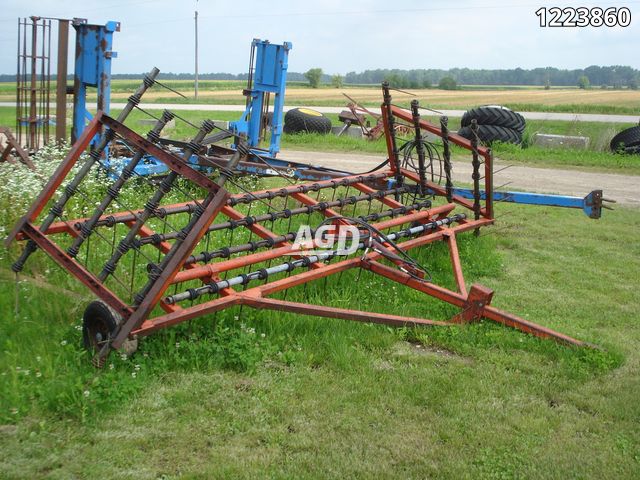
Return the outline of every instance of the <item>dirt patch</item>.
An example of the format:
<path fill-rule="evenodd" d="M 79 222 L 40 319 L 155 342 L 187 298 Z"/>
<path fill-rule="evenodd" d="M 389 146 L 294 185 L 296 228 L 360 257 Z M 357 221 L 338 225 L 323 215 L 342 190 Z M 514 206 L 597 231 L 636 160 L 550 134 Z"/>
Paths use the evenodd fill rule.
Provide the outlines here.
<path fill-rule="evenodd" d="M 583 196 L 595 188 L 602 188 L 606 198 L 615 199 L 619 204 L 640 207 L 640 191 L 638 187 L 639 176 L 550 168 L 544 168 L 505 164 L 499 161 L 495 161 L 496 184 L 507 184 L 509 189 L 521 189 L 534 192 L 579 196 Z M 345 169 L 346 164 L 348 171 L 359 172 L 366 171 L 379 164 L 384 157 L 382 154 L 371 154 L 367 155 L 346 153 L 297 151 L 287 150 L 281 152 L 281 158 L 334 168 Z M 462 162 L 453 160 L 453 182 L 470 182 L 472 169 L 470 162 Z"/>

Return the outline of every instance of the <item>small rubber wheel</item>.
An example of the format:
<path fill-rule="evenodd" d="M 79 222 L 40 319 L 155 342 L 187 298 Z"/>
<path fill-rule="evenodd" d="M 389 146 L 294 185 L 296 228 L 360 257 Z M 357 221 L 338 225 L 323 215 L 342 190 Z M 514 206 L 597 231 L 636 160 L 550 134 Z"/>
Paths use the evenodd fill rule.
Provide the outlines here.
<path fill-rule="evenodd" d="M 307 108 L 296 108 L 288 111 L 285 115 L 284 133 L 298 133 L 303 132 L 327 134 L 331 131 L 331 120 L 320 112 Z"/>
<path fill-rule="evenodd" d="M 87 306 L 83 315 L 83 345 L 85 349 L 92 353 L 98 353 L 115 335 L 122 319 L 114 310 L 102 301 L 94 301 Z"/>

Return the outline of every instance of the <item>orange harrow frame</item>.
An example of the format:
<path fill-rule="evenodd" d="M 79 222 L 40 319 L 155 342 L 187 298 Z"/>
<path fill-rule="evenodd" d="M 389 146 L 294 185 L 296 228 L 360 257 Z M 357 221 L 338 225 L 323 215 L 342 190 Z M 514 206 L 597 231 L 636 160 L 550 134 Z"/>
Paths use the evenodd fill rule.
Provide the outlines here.
<path fill-rule="evenodd" d="M 188 160 L 212 125 L 207 121 L 181 157 L 157 144 L 157 135 L 142 137 L 101 112 L 96 115 L 30 209 L 7 238 L 7 245 L 14 240 L 27 241 L 27 248 L 13 270 L 19 271 L 30 254 L 39 248 L 93 292 L 103 306 L 101 316 L 112 315 L 105 332 L 103 327 L 89 329 L 90 342 L 101 360 L 128 341 L 206 314 L 238 305 L 317 316 L 401 326 L 450 325 L 486 319 L 538 336 L 581 347 L 586 343 L 491 306 L 493 291 L 481 285 L 466 285 L 457 244 L 457 235 L 494 223 L 492 193 L 492 151 L 446 130 L 446 121 L 438 126 L 420 118 L 416 108 L 410 111 L 392 105 L 387 87 L 382 107 L 390 167 L 375 172 L 244 193 L 233 194 L 224 188 L 224 182 L 233 178 L 233 165 L 247 158 L 248 150 L 239 148 L 215 181 L 197 170 Z M 65 201 L 71 201 L 74 191 L 60 188 L 92 138 L 104 128 L 106 137 L 119 137 L 142 154 L 151 154 L 167 165 L 171 171 L 142 209 L 96 210 L 90 218 L 62 219 L 63 205 L 54 204 L 47 218 L 57 220 L 36 224 L 57 191 L 65 191 Z M 365 216 L 378 231 L 402 228 L 408 238 L 396 245 L 406 252 L 434 242 L 443 242 L 448 246 L 456 290 L 447 289 L 411 273 L 402 262 L 384 254 L 389 243 L 383 238 L 375 239 L 378 247 L 332 263 L 301 253 L 291 242 L 293 235 L 268 228 L 264 224 L 301 215 L 319 214 L 335 223 L 345 223 L 344 208 L 362 201 L 379 206 L 380 212 Z M 458 307 L 461 311 L 448 322 L 391 314 L 302 303 L 273 298 L 276 293 L 358 267 Z M 473 158 L 475 191 L 480 189 L 480 165 L 484 164 L 483 188 L 487 195 L 481 200 L 479 194 L 472 200 L 455 196 L 449 177 L 445 186 L 425 179 L 423 173 L 401 166 L 393 125 L 400 120 L 414 126 L 418 141 L 423 130 L 441 137 L 445 145 L 445 171 L 449 142 L 469 151 Z M 112 228 L 128 228 L 130 242 L 114 248 L 118 261 L 110 263 L 114 257 L 90 268 L 79 260 L 77 245 L 86 245 L 94 233 Z M 148 278 L 133 291 L 123 295 L 107 283 L 122 268 L 123 258 L 153 250 L 159 261 L 147 264 Z M 205 193 L 204 198 L 180 203 L 162 203 L 163 193 L 172 189 L 169 177 L 187 182 Z M 205 239 L 240 229 L 256 240 L 197 253 L 203 249 Z M 183 218 L 183 226 L 171 234 L 159 233 L 152 225 L 152 221 Z M 406 194 L 421 188 L 445 202 L 437 206 L 428 201 L 410 203 Z M 129 178 L 123 172 L 107 191 L 104 203 L 112 208 L 119 189 Z M 240 209 L 262 202 L 269 202 L 269 212 L 260 216 Z M 287 275 L 271 275 L 269 268 L 258 268 L 277 263 Z M 321 198 L 324 192 L 334 192 L 334 200 Z M 422 226 L 418 234 L 407 233 L 411 227 Z M 270 208 L 275 201 L 284 202 L 284 208 Z M 347 191 L 344 197 L 335 199 L 335 192 Z M 185 298 L 193 302 L 188 306 L 179 305 Z M 156 128 L 160 131 L 167 112 Z"/>

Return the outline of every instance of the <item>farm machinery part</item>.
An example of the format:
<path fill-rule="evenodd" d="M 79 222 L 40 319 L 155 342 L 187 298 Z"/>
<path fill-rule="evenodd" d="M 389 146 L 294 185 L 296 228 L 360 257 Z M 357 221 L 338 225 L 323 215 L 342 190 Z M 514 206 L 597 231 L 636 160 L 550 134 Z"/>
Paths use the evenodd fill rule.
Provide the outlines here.
<path fill-rule="evenodd" d="M 58 20 L 57 67 L 55 129 L 55 140 L 62 141 L 67 138 L 66 127 L 67 95 L 73 93 L 73 121 L 71 139 L 72 144 L 84 129 L 91 116 L 87 108 L 87 87 L 95 87 L 97 99 L 96 109 L 108 113 L 110 104 L 111 60 L 118 55 L 112 49 L 113 33 L 120 30 L 120 23 L 111 21 L 103 25 L 88 24 L 86 19 L 55 19 L 33 16 L 28 19 L 18 19 L 18 61 L 16 103 L 16 136 L 18 145 L 26 145 L 27 153 L 33 153 L 50 141 L 49 125 L 54 122 L 50 113 L 51 83 L 50 62 L 52 20 Z M 73 88 L 67 87 L 67 60 L 70 22 L 76 32 L 74 82 Z M 99 141 L 96 137 L 93 144 Z"/>
<path fill-rule="evenodd" d="M 372 111 L 361 105 L 347 94 L 342 94 L 350 101 L 347 105 L 348 110 L 342 111 L 339 115 L 339 119 L 344 124 L 342 128 L 336 135 L 341 136 L 353 125 L 358 125 L 361 130 L 363 135 L 370 140 L 378 140 L 384 133 L 385 126 L 382 115 Z M 403 136 L 410 133 L 410 128 L 402 124 L 396 124 L 396 135 Z M 376 121 L 375 125 L 371 128 L 371 120 L 367 119 L 367 115 L 371 117 Z"/>
<path fill-rule="evenodd" d="M 245 111 L 240 119 L 229 124 L 229 129 L 235 136 L 244 135 L 250 148 L 257 149 L 268 127 L 270 135 L 270 143 L 268 151 L 260 152 L 274 158 L 280 149 L 280 142 L 283 126 L 283 112 L 288 64 L 288 55 L 293 43 L 287 42 L 279 45 L 257 39 L 253 39 L 251 49 L 248 81 L 247 88 L 242 92 L 247 98 Z M 270 96 L 274 95 L 274 102 L 272 116 L 269 111 Z M 238 144 L 233 144 L 234 149 Z"/>
<path fill-rule="evenodd" d="M 18 45 L 16 83 L 16 121 L 15 130 L 17 141 L 20 146 L 24 145 L 27 152 L 34 152 L 47 142 L 49 137 L 50 115 L 49 103 L 50 97 L 50 61 L 51 39 L 51 19 L 34 16 L 18 19 Z"/>
<path fill-rule="evenodd" d="M 70 142 L 74 143 L 79 137 L 92 117 L 87 107 L 87 97 L 88 87 L 96 88 L 96 109 L 108 114 L 110 110 L 111 72 L 111 60 L 117 57 L 117 52 L 112 51 L 113 39 L 113 33 L 120 31 L 120 22 L 109 21 L 104 25 L 89 24 L 84 21 L 73 20 L 72 24 L 76 32 L 76 39 L 73 96 L 73 122 Z M 92 145 L 96 145 L 99 140 L 96 136 L 92 141 Z"/>
<path fill-rule="evenodd" d="M 280 144 L 283 128 L 283 112 L 289 51 L 293 48 L 291 42 L 285 42 L 280 45 L 271 43 L 267 40 L 252 40 L 247 88 L 242 93 L 247 97 L 246 108 L 240 119 L 229 123 L 228 128 L 217 128 L 216 132 L 204 138 L 199 152 L 194 152 L 188 161 L 205 172 L 211 173 L 210 165 L 200 165 L 198 154 L 206 151 L 214 155 L 231 155 L 237 150 L 239 138 L 243 136 L 255 165 L 262 158 L 268 158 L 274 167 L 265 166 L 264 162 L 258 167 L 243 162 L 236 167 L 248 173 L 269 174 L 275 168 L 298 168 L 298 165 L 292 166 L 291 162 L 279 162 L 275 158 L 280 149 Z M 145 155 L 144 161 L 138 163 L 135 170 L 137 175 L 165 175 L 169 170 L 165 163 L 151 155 Z M 185 142 L 168 139 L 160 139 L 165 146 L 172 146 L 180 150 L 186 146 Z M 229 138 L 234 138 L 233 144 L 228 148 L 217 143 Z M 269 131 L 269 150 L 259 147 Z M 114 170 L 118 171 L 118 164 L 123 165 L 129 160 L 125 157 L 118 160 L 113 166 Z M 273 94 L 273 108 L 270 112 L 270 103 Z"/>
<path fill-rule="evenodd" d="M 166 111 L 144 139 L 122 123 L 153 79 L 155 70 L 149 75 L 117 120 L 98 111 L 51 179 L 5 242 L 26 241 L 25 249 L 12 268 L 19 273 L 30 255 L 40 248 L 98 297 L 85 310 L 83 326 L 85 345 L 94 352 L 96 364 L 101 366 L 109 352 L 161 329 L 198 317 L 239 305 L 255 308 L 397 326 L 449 325 L 486 319 L 541 337 L 580 347 L 586 343 L 491 306 L 493 292 L 483 285 L 466 285 L 457 246 L 457 235 L 494 224 L 491 150 L 448 131 L 446 118 L 438 126 L 420 118 L 415 102 L 411 113 L 392 104 L 388 87 L 384 87 L 383 117 L 389 162 L 375 171 L 302 184 L 283 176 L 284 185 L 257 191 L 247 190 L 236 176 L 236 166 L 249 158 L 249 147 L 241 136 L 236 150 L 216 170 L 215 180 L 196 170 L 189 160 L 215 125 L 206 120 L 179 156 L 159 143 L 160 132 L 173 115 Z M 443 301 L 461 310 L 449 322 L 393 314 L 311 304 L 286 298 L 297 287 L 357 268 Z M 401 162 L 394 125 L 406 118 L 418 145 L 422 145 L 424 130 L 443 138 L 444 185 L 432 180 L 425 149 L 417 146 L 417 169 Z M 83 182 L 95 170 L 106 167 L 100 154 L 109 141 L 123 140 L 135 153 L 125 168 L 105 185 L 99 199 L 83 188 Z M 432 282 L 427 269 L 410 256 L 411 250 L 437 242 L 447 244 L 456 289 L 451 290 Z M 451 179 L 450 142 L 471 153 L 473 169 L 473 199 L 458 195 Z M 158 183 L 134 172 L 143 155 L 152 155 L 166 165 L 170 172 Z M 102 128 L 104 132 L 99 143 L 79 170 L 74 170 L 82 153 Z M 148 190 L 135 186 L 137 195 L 122 199 L 123 187 L 133 181 L 148 182 Z M 64 213 L 89 204 L 94 212 L 88 217 L 69 219 Z M 314 238 L 305 243 L 293 242 L 305 226 Z M 352 249 L 321 248 L 334 241 L 351 242 Z M 173 204 L 173 194 L 178 192 L 185 201 Z M 239 190 L 233 194 L 227 185 Z"/>
<path fill-rule="evenodd" d="M 4 162 L 15 163 L 15 160 L 13 159 L 12 152 L 15 152 L 15 154 L 22 163 L 32 170 L 36 169 L 28 154 L 19 144 L 9 128 L 5 127 L 0 127 L 0 134 L 4 135 L 6 144 L 0 151 L 0 163 Z"/>

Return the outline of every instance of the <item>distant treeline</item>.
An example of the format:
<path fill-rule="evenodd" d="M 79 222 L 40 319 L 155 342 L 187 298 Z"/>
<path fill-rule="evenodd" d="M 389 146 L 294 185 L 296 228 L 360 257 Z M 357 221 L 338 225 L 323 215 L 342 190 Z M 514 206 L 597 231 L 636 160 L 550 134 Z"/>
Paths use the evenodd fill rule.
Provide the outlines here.
<path fill-rule="evenodd" d="M 531 85 L 576 86 L 582 76 L 587 76 L 591 85 L 604 85 L 618 87 L 628 86 L 640 80 L 640 71 L 627 66 L 591 66 L 584 69 L 564 70 L 550 67 L 527 70 L 521 68 L 500 70 L 457 68 L 447 70 L 433 69 L 391 70 L 386 69 L 368 70 L 360 73 L 352 72 L 347 73 L 344 78 L 344 83 L 357 83 L 361 84 L 378 83 L 387 80 L 401 88 L 412 88 L 426 87 L 438 84 L 442 78 L 451 77 L 460 85 Z"/>
<path fill-rule="evenodd" d="M 400 88 L 417 88 L 435 86 L 445 77 L 451 77 L 460 85 L 502 85 L 577 86 L 580 78 L 586 76 L 591 85 L 603 85 L 615 87 L 625 87 L 640 84 L 640 71 L 628 66 L 615 66 L 592 66 L 582 69 L 567 70 L 549 67 L 526 70 L 521 68 L 509 69 L 481 69 L 455 68 L 446 70 L 440 69 L 414 69 L 410 70 L 386 69 L 366 70 L 360 73 L 350 72 L 345 75 L 343 80 L 345 84 L 378 84 L 385 80 Z M 199 74 L 200 80 L 247 80 L 247 74 L 215 73 Z M 194 80 L 193 73 L 160 73 L 160 79 L 171 80 Z M 288 72 L 288 80 L 294 82 L 307 81 L 303 73 Z M 140 79 L 144 74 L 113 74 L 112 79 Z M 0 81 L 4 82 L 15 81 L 16 75 L 1 74 Z M 333 78 L 325 73 L 322 77 L 322 83 L 330 83 Z"/>

